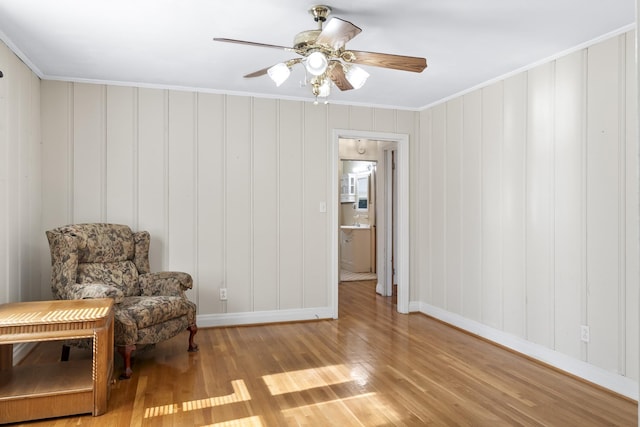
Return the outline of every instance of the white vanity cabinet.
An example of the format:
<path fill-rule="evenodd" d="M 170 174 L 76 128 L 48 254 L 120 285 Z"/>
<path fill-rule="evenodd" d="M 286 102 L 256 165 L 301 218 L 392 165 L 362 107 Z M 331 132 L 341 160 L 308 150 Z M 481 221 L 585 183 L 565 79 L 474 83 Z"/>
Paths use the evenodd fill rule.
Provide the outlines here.
<path fill-rule="evenodd" d="M 371 272 L 371 231 L 369 227 L 347 226 L 341 226 L 340 231 L 341 259 L 341 268 L 348 271 L 360 273 L 367 272 Z"/>

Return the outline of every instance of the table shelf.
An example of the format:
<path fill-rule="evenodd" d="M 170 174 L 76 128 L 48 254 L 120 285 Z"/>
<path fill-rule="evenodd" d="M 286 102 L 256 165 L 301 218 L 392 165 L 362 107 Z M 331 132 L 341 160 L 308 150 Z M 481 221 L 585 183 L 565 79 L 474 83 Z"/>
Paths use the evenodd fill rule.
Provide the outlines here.
<path fill-rule="evenodd" d="M 12 400 L 18 400 L 27 397 L 34 397 L 68 393 L 93 392 L 92 367 L 92 360 L 83 360 L 55 363 L 43 365 L 17 366 L 10 370 L 0 371 L 0 402 Z"/>

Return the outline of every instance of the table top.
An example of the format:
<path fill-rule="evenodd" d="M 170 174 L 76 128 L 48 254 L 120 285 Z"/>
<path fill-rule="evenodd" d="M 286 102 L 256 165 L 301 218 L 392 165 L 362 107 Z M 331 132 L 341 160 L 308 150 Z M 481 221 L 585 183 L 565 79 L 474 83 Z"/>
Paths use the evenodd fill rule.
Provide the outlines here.
<path fill-rule="evenodd" d="M 40 301 L 0 304 L 0 329 L 7 327 L 18 327 L 23 326 L 67 324 L 99 321 L 107 318 L 112 310 L 113 300 L 109 298 L 103 298 L 99 299 L 65 300 Z"/>

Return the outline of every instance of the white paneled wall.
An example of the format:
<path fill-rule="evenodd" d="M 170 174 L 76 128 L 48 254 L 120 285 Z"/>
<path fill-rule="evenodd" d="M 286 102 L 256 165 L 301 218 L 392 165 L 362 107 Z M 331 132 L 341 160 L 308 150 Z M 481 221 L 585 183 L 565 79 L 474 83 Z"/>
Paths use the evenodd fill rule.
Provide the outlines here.
<path fill-rule="evenodd" d="M 4 44 L 0 43 L 0 70 L 5 75 L 0 80 L 0 303 L 36 300 L 41 299 L 40 288 L 41 275 L 40 260 L 43 254 L 38 243 L 41 238 L 40 232 L 41 190 L 40 111 L 40 80 Z"/>
<path fill-rule="evenodd" d="M 416 185 L 424 190 L 419 193 L 418 215 L 428 226 L 428 232 L 420 232 L 420 249 L 427 266 L 420 269 L 420 299 L 426 312 L 468 320 L 614 373 L 638 380 L 638 289 L 639 285 L 638 226 L 638 160 L 635 52 L 635 35 L 631 31 L 420 112 L 421 143 Z M 590 343 L 580 341 L 580 325 L 590 327 Z"/>
<path fill-rule="evenodd" d="M 250 313 L 294 312 L 293 318 L 315 317 L 313 309 L 330 307 L 328 216 L 318 210 L 320 202 L 327 202 L 330 179 L 329 147 L 333 128 L 408 133 L 413 144 L 419 113 L 333 105 L 315 107 L 312 103 L 176 91 L 42 81 L 43 154 L 54 162 L 43 167 L 44 205 L 42 213 L 44 229 L 69 223 L 103 221 L 123 223 L 151 233 L 151 266 L 154 271 L 169 269 L 191 272 L 195 283 L 189 297 L 197 303 L 201 325 L 280 319 L 276 315 L 255 316 Z M 219 301 L 219 288 L 228 288 L 228 301 Z M 43 273 L 42 290 L 48 289 L 48 269 Z"/>

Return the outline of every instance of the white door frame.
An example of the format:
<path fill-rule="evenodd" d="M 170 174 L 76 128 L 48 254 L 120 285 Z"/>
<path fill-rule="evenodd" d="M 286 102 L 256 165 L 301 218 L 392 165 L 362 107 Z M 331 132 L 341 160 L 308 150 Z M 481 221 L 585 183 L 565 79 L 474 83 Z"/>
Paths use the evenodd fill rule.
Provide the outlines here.
<path fill-rule="evenodd" d="M 380 269 L 385 275 L 384 279 L 377 290 L 384 296 L 393 296 L 393 287 L 395 276 L 393 270 L 393 260 L 397 257 L 397 253 L 393 253 L 398 243 L 393 241 L 395 236 L 394 231 L 394 181 L 393 152 L 397 150 L 397 144 L 393 144 L 393 146 L 383 149 L 384 163 L 384 198 L 385 202 L 384 209 L 385 211 L 383 216 L 384 222 L 383 230 L 384 234 L 382 241 L 384 242 L 384 255 L 383 264 Z"/>
<path fill-rule="evenodd" d="M 381 141 L 397 142 L 397 154 L 396 163 L 398 180 L 397 185 L 398 192 L 397 221 L 398 232 L 397 241 L 397 252 L 398 256 L 396 262 L 398 286 L 397 311 L 403 313 L 409 313 L 409 138 L 407 134 L 334 129 L 332 135 L 329 153 L 330 170 L 328 180 L 328 203 L 330 239 L 328 247 L 328 252 L 330 270 L 328 287 L 330 304 L 333 314 L 333 318 L 338 318 L 339 254 L 339 226 L 338 211 L 339 189 L 338 173 L 339 155 L 339 139 L 367 139 Z"/>

